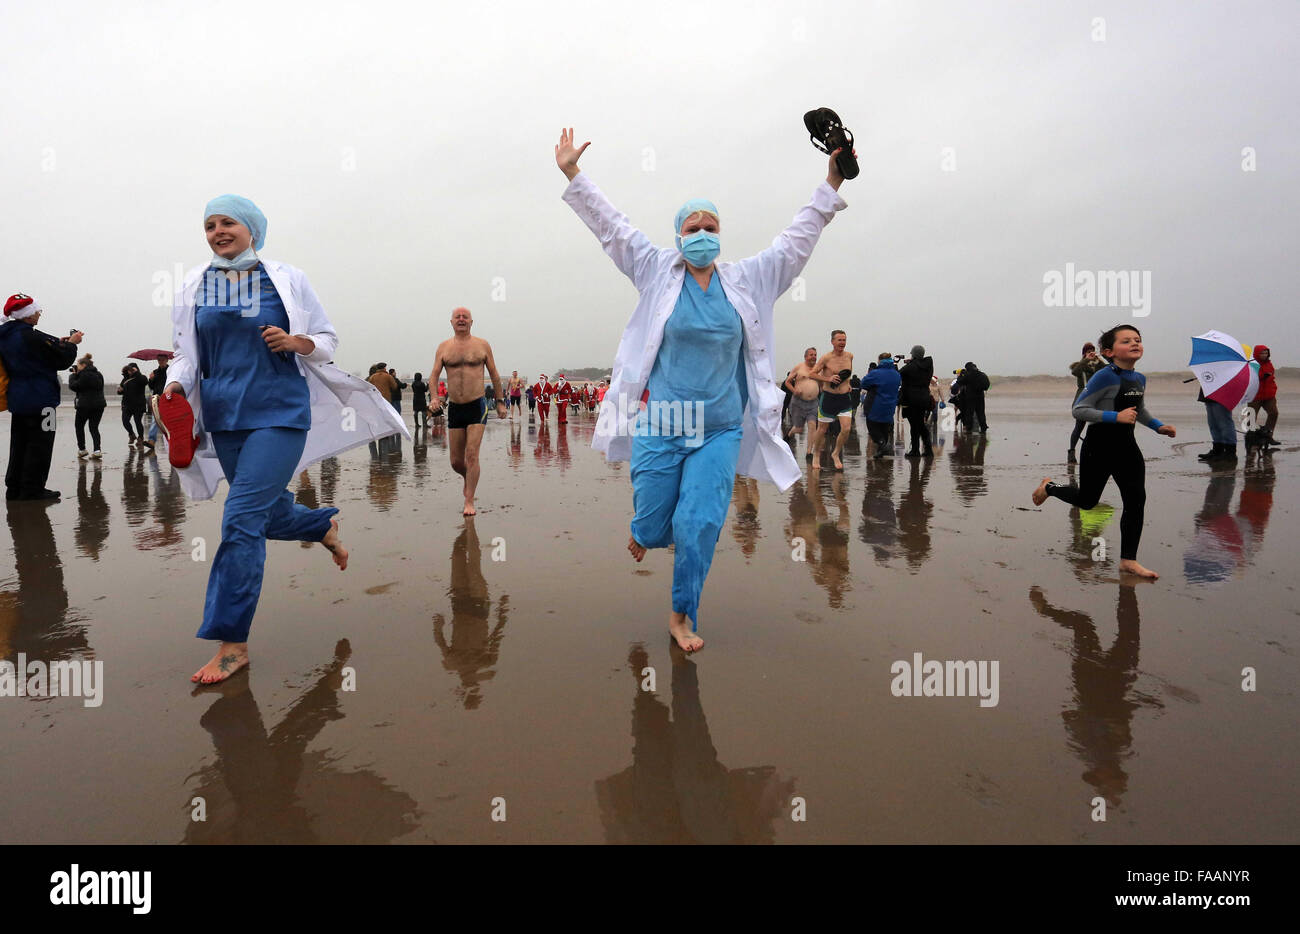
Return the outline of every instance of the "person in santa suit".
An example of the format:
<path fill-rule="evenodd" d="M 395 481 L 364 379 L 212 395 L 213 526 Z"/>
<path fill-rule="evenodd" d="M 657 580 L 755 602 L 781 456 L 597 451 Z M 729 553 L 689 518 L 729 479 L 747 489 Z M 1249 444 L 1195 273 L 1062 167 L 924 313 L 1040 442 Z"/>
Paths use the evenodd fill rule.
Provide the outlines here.
<path fill-rule="evenodd" d="M 567 424 L 568 405 L 572 403 L 574 390 L 563 374 L 559 374 L 554 385 L 554 393 L 557 410 L 557 424 Z"/>
<path fill-rule="evenodd" d="M 537 403 L 538 413 L 543 422 L 548 418 L 551 400 L 554 394 L 554 385 L 548 382 L 546 374 L 541 373 L 537 382 L 532 387 L 533 393 Z"/>

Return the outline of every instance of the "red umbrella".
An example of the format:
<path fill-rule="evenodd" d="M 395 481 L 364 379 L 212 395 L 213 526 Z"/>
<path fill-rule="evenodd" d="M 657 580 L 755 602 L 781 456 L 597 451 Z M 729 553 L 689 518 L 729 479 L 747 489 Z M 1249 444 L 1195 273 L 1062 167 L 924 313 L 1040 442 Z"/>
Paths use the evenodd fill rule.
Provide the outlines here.
<path fill-rule="evenodd" d="M 128 359 L 149 360 L 154 360 L 159 356 L 163 356 L 169 359 L 174 356 L 174 351 L 157 349 L 142 349 L 127 355 Z"/>

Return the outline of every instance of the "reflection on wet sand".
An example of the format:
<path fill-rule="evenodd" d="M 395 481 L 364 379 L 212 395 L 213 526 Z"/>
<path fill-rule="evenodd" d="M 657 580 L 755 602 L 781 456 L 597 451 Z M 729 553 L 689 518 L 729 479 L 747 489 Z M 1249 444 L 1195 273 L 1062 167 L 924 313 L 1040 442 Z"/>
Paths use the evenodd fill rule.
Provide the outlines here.
<path fill-rule="evenodd" d="M 122 501 L 128 523 L 132 526 L 142 525 L 148 511 L 149 501 L 148 479 L 146 475 L 144 465 L 145 455 L 133 448 L 128 451 L 123 467 L 123 478 Z"/>
<path fill-rule="evenodd" d="M 929 557 L 931 549 L 931 539 L 929 525 L 934 506 L 925 495 L 933 463 L 932 459 L 910 459 L 909 464 L 909 475 L 908 484 L 897 507 L 897 515 L 899 534 L 899 543 L 905 556 L 908 567 L 916 573 Z"/>
<path fill-rule="evenodd" d="M 268 735 L 246 670 L 219 685 L 197 689 L 194 693 L 220 695 L 201 717 L 200 724 L 211 735 L 217 760 L 190 777 L 198 780 L 186 802 L 186 826 L 183 843 L 277 844 L 330 843 L 373 844 L 389 842 L 415 828 L 419 814 L 416 801 L 370 770 L 340 771 L 328 750 L 307 750 L 328 722 L 344 718 L 338 702 L 342 669 L 352 653 L 347 639 L 338 642 L 332 662 L 322 668 L 314 686 L 305 691 Z M 194 798 L 203 798 L 205 820 L 192 820 Z"/>
<path fill-rule="evenodd" d="M 743 477 L 738 475 L 734 478 L 733 489 L 733 504 L 735 513 L 732 524 L 732 536 L 739 545 L 747 563 L 755 553 L 757 541 L 761 534 L 761 528 L 758 517 L 760 497 L 758 482 L 755 478 Z"/>
<path fill-rule="evenodd" d="M 445 636 L 446 618 L 441 614 L 433 614 L 433 636 L 441 652 L 444 669 L 457 675 L 459 680 L 455 693 L 467 710 L 477 708 L 482 702 L 482 683 L 496 677 L 494 668 L 499 657 L 508 615 L 509 596 L 503 594 L 497 602 L 495 626 L 491 624 L 491 598 L 481 567 L 482 554 L 473 517 L 466 517 L 464 528 L 454 542 L 451 557 L 451 582 L 448 592 L 450 598 L 452 636 L 449 644 Z"/>
<path fill-rule="evenodd" d="M 808 567 L 814 581 L 827 592 L 829 606 L 836 609 L 843 606 L 845 592 L 851 589 L 848 552 L 850 517 L 844 473 L 838 472 L 820 472 L 807 468 L 805 480 L 796 481 L 789 491 L 789 520 L 785 526 L 786 540 L 797 546 L 796 538 L 802 541 L 802 560 Z M 837 511 L 836 519 L 831 520 L 822 495 L 830 492 Z"/>
<path fill-rule="evenodd" d="M 100 553 L 110 532 L 110 508 L 102 490 L 103 471 L 100 460 L 93 461 L 90 468 L 85 460 L 79 462 L 77 492 L 78 510 L 74 539 L 79 553 L 95 561 L 99 561 Z M 86 485 L 89 471 L 90 483 Z"/>
<path fill-rule="evenodd" d="M 965 506 L 970 506 L 977 497 L 987 494 L 988 488 L 984 467 L 986 447 L 988 443 L 986 435 L 982 434 L 975 436 L 968 433 L 954 433 L 951 451 L 948 459 L 953 478 L 955 491 L 958 498 Z"/>
<path fill-rule="evenodd" d="M 320 462 L 320 498 L 322 505 L 329 507 L 334 506 L 340 470 L 338 457 L 328 457 Z"/>
<path fill-rule="evenodd" d="M 671 710 L 652 692 L 641 689 L 648 657 L 643 646 L 636 644 L 627 656 L 634 687 L 632 719 L 633 763 L 626 769 L 594 784 L 607 843 L 624 844 L 683 844 L 773 843 L 773 821 L 789 805 L 795 782 L 779 780 L 774 765 L 729 770 L 718 761 L 700 700 L 696 666 L 676 646 L 672 645 Z"/>
<path fill-rule="evenodd" d="M 1217 584 L 1242 575 L 1251 564 L 1262 543 L 1272 505 L 1274 475 L 1271 459 L 1260 458 L 1260 464 L 1247 466 L 1236 515 L 1230 513 L 1232 496 L 1235 490 L 1236 471 L 1215 471 L 1209 478 L 1201 508 L 1194 516 L 1194 536 L 1184 554 L 1184 576 L 1189 583 Z"/>
<path fill-rule="evenodd" d="M 865 464 L 865 484 L 859 535 L 861 541 L 872 548 L 876 562 L 882 566 L 887 565 L 892 556 L 897 534 L 897 518 L 892 496 L 894 466 L 892 461 L 872 459 Z"/>
<path fill-rule="evenodd" d="M 371 503 L 381 512 L 388 511 L 396 501 L 402 464 L 402 449 L 400 435 L 369 442 L 370 462 L 367 490 L 367 495 Z"/>
<path fill-rule="evenodd" d="M 8 502 L 6 517 L 13 544 L 16 587 L 0 591 L 0 657 L 13 662 L 18 653 L 25 653 L 29 659 L 49 662 L 67 660 L 87 654 L 89 650 L 86 627 L 68 618 L 69 601 L 64 579 L 62 560 L 58 551 L 48 510 L 54 507 L 40 503 Z"/>
<path fill-rule="evenodd" d="M 1104 650 L 1091 617 L 1086 613 L 1062 609 L 1051 604 L 1037 585 L 1029 591 L 1030 602 L 1040 615 L 1070 630 L 1073 635 L 1072 657 L 1073 706 L 1062 712 L 1070 749 L 1086 767 L 1082 777 L 1111 806 L 1117 806 L 1126 790 L 1128 777 L 1122 763 L 1132 755 L 1132 715 L 1140 706 L 1163 707 L 1158 699 L 1132 690 L 1136 680 L 1140 638 L 1140 618 L 1136 588 L 1120 585 L 1116 611 L 1118 631 L 1110 650 Z"/>
<path fill-rule="evenodd" d="M 177 545 L 182 541 L 182 534 L 179 527 L 186 517 L 185 500 L 178 471 L 169 464 L 167 476 L 163 476 L 157 456 L 149 456 L 147 467 L 153 481 L 153 516 L 156 522 L 154 526 L 138 531 L 135 537 L 137 547 L 144 551 Z"/>

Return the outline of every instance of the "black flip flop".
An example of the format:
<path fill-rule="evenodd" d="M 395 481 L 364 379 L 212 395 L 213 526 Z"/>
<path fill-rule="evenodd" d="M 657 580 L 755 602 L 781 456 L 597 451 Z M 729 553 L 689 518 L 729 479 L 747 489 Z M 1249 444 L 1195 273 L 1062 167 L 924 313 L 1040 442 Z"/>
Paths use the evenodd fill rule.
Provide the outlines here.
<path fill-rule="evenodd" d="M 859 165 L 853 153 L 853 135 L 842 123 L 837 114 L 829 108 L 820 108 L 807 112 L 804 116 L 804 124 L 810 135 L 810 140 L 818 150 L 828 154 L 840 149 L 840 153 L 836 159 L 837 168 L 846 180 L 856 178 L 859 173 Z"/>

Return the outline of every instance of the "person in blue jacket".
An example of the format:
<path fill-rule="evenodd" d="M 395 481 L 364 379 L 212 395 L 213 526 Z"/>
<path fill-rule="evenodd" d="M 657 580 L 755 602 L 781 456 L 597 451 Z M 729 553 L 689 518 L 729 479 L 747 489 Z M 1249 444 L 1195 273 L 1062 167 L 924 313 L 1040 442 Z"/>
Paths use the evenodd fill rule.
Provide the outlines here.
<path fill-rule="evenodd" d="M 72 366 L 83 333 L 75 331 L 64 340 L 35 329 L 42 315 L 42 307 L 28 295 L 18 293 L 7 299 L 4 308 L 6 323 L 0 326 L 0 359 L 8 376 L 7 403 L 11 416 L 10 453 L 5 479 L 7 500 L 56 501 L 61 494 L 45 487 L 50 468 L 57 421 L 55 413 L 61 398 L 61 388 L 57 373 Z"/>
<path fill-rule="evenodd" d="M 888 451 L 892 457 L 892 445 L 891 436 L 896 408 L 899 398 L 901 376 L 891 355 L 883 352 L 879 357 L 876 365 L 862 380 L 863 391 L 871 391 L 871 406 L 866 413 L 868 435 L 875 444 L 875 459 L 882 459 Z"/>

